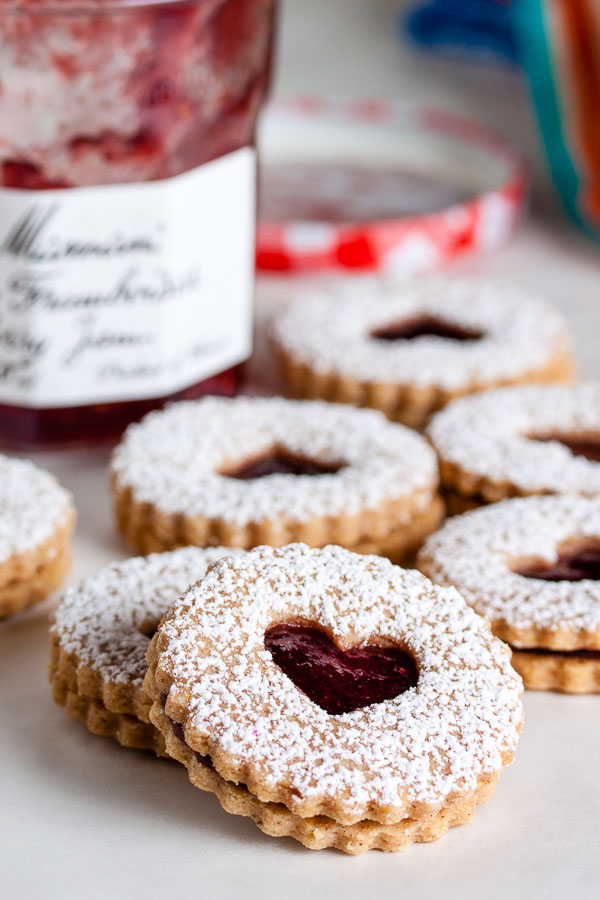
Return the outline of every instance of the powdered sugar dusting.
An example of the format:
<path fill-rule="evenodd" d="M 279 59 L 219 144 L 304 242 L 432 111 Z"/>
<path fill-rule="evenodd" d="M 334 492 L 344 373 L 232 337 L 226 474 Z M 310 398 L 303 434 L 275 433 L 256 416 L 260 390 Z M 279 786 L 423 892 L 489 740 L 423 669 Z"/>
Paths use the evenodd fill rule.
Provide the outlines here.
<path fill-rule="evenodd" d="M 57 481 L 51 474 L 28 461 L 0 456 L 0 561 L 5 561 L 15 554 L 21 554 L 32 550 L 50 538 L 72 513 L 73 508 L 71 495 Z"/>
<path fill-rule="evenodd" d="M 570 346 L 566 321 L 545 302 L 512 285 L 473 279 L 432 276 L 402 283 L 370 278 L 338 281 L 307 296 L 300 296 L 274 321 L 273 334 L 276 341 L 288 354 L 322 374 L 334 373 L 359 380 L 424 386 L 435 385 L 452 392 L 462 391 L 517 378 L 542 367 Z M 426 335 L 410 341 L 380 341 L 371 337 L 371 332 L 384 326 L 425 316 L 467 329 L 484 332 L 482 339 L 465 343 Z"/>
<path fill-rule="evenodd" d="M 225 555 L 240 555 L 243 551 L 220 547 L 206 548 L 188 547 L 171 552 L 132 558 L 124 562 L 112 564 L 66 591 L 56 612 L 52 632 L 57 635 L 61 647 L 65 652 L 75 655 L 82 664 L 92 667 L 108 683 L 122 683 L 141 686 L 147 667 L 145 656 L 148 645 L 147 632 L 156 626 L 170 605 L 192 584 L 204 575 L 207 567 Z"/>
<path fill-rule="evenodd" d="M 140 424 L 130 426 L 113 456 L 112 467 L 119 488 L 131 487 L 137 500 L 150 502 L 165 512 L 225 519 L 240 524 L 276 519 L 280 516 L 304 522 L 316 516 L 352 515 L 391 500 L 422 495 L 422 506 L 430 500 L 438 485 L 436 456 L 422 437 L 402 426 L 390 423 L 379 412 L 319 402 L 264 398 L 240 397 L 233 399 L 211 397 L 198 401 L 175 404 L 165 410 L 147 415 Z M 316 476 L 278 474 L 248 482 L 223 476 L 221 471 L 281 447 L 291 454 L 341 466 L 338 472 Z"/>
<path fill-rule="evenodd" d="M 556 562 L 560 546 L 566 542 L 591 539 L 600 540 L 600 498 L 556 496 L 526 498 L 504 501 L 449 520 L 440 531 L 428 539 L 419 557 L 427 572 L 435 582 L 455 585 L 471 606 L 494 622 L 500 620 L 515 628 L 568 629 L 593 631 L 600 628 L 600 582 L 589 580 L 548 582 L 525 578 L 511 571 L 511 563 L 529 558 L 548 563 Z"/>
<path fill-rule="evenodd" d="M 453 791 L 474 788 L 479 775 L 498 771 L 515 746 L 522 717 L 519 677 L 510 669 L 508 648 L 492 636 L 485 621 L 470 610 L 455 589 L 437 587 L 416 571 L 404 570 L 377 556 L 361 557 L 334 545 L 315 551 L 300 543 L 281 548 L 259 547 L 244 556 L 220 562 L 176 604 L 160 629 L 158 665 L 168 672 L 176 695 L 179 688 L 190 698 L 185 737 L 204 735 L 212 755 L 217 747 L 257 774 L 270 789 L 285 784 L 301 798 L 322 797 L 345 802 L 360 816 L 371 803 L 386 804 L 400 811 L 413 801 L 440 802 Z M 411 650 L 419 665 L 418 685 L 392 700 L 333 717 L 312 702 L 280 670 L 264 646 L 264 632 L 273 622 L 299 620 L 322 625 L 341 645 L 391 640 Z"/>
<path fill-rule="evenodd" d="M 442 460 L 457 465 L 466 472 L 495 481 L 508 481 L 520 491 L 531 493 L 575 493 L 591 495 L 600 493 L 600 464 L 574 455 L 559 442 L 537 442 L 526 437 L 534 434 L 600 435 L 600 383 L 586 383 L 573 386 L 532 386 L 501 389 L 459 399 L 434 417 L 428 429 L 429 435 Z"/>

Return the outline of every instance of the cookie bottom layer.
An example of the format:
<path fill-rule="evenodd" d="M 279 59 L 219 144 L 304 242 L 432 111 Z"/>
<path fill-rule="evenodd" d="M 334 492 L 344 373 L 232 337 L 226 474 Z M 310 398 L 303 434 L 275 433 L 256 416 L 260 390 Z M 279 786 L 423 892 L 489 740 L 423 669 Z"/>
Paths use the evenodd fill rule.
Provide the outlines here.
<path fill-rule="evenodd" d="M 191 784 L 215 795 L 226 812 L 251 818 L 266 835 L 278 837 L 292 837 L 310 849 L 335 848 L 353 856 L 374 848 L 387 852 L 396 852 L 415 842 L 430 842 L 440 839 L 449 828 L 465 824 L 471 820 L 477 806 L 490 798 L 495 788 L 497 774 L 482 781 L 474 793 L 443 808 L 437 814 L 421 819 L 406 819 L 396 824 L 386 825 L 368 820 L 345 826 L 325 816 L 317 816 L 305 819 L 292 813 L 282 804 L 261 801 L 244 787 L 225 780 L 213 769 L 198 760 L 193 751 L 174 734 L 166 716 L 161 714 L 166 737 L 154 727 L 128 714 L 110 712 L 100 699 L 90 699 L 79 694 L 60 678 L 55 678 L 52 683 L 54 698 L 71 719 L 81 722 L 95 735 L 110 737 L 126 748 L 152 751 L 161 757 L 173 758 L 186 766 Z"/>
<path fill-rule="evenodd" d="M 0 619 L 14 614 L 44 600 L 52 591 L 59 587 L 71 569 L 72 557 L 70 542 L 74 524 L 74 518 L 72 514 L 51 536 L 46 542 L 26 553 L 13 556 L 0 566 Z"/>
<path fill-rule="evenodd" d="M 456 515 L 469 510 L 498 502 L 510 498 L 531 496 L 530 492 L 519 489 L 508 480 L 494 481 L 484 475 L 473 474 L 463 469 L 457 464 L 451 463 L 440 457 L 441 492 L 446 502 L 447 515 Z"/>
<path fill-rule="evenodd" d="M 449 517 L 462 514 L 487 504 L 485 500 L 481 497 L 475 496 L 464 496 L 457 491 L 450 489 L 444 489 L 442 493 L 443 499 L 445 503 L 446 512 Z"/>
<path fill-rule="evenodd" d="M 57 635 L 54 632 L 51 636 L 49 679 L 52 685 L 56 685 L 59 695 L 66 690 L 90 701 L 100 701 L 106 709 L 116 714 L 124 714 L 149 724 L 149 713 L 151 702 L 144 692 L 140 684 L 127 681 L 116 682 L 106 681 L 93 666 L 83 663 L 76 654 L 68 652 L 63 648 Z M 60 699 L 56 698 L 58 703 L 63 703 Z"/>
<path fill-rule="evenodd" d="M 353 546 L 346 548 L 361 554 L 372 554 L 387 557 L 394 563 L 398 564 L 405 561 L 412 554 L 416 553 L 426 537 L 437 529 L 443 520 L 445 513 L 442 497 L 436 496 L 431 501 L 425 512 L 415 516 L 409 525 L 392 531 L 387 537 L 377 540 L 363 540 Z"/>
<path fill-rule="evenodd" d="M 558 652 L 530 652 L 513 648 L 512 665 L 522 678 L 526 689 L 551 691 L 574 694 L 600 693 L 600 659 L 588 659 Z"/>
<path fill-rule="evenodd" d="M 163 738 L 150 722 L 149 717 L 150 700 L 139 685 L 131 682 L 115 683 L 105 681 L 92 667 L 81 663 L 78 657 L 64 650 L 57 636 L 52 634 L 49 674 L 54 700 L 65 709 L 70 718 L 84 723 L 92 733 L 112 737 L 125 747 L 136 749 L 152 750 L 159 755 L 166 755 Z"/>
<path fill-rule="evenodd" d="M 317 399 L 377 409 L 382 412 L 390 419 L 416 429 L 424 428 L 432 414 L 440 410 L 457 397 L 493 388 L 523 384 L 572 383 L 574 375 L 573 362 L 569 351 L 564 349 L 555 354 L 544 366 L 511 379 L 505 379 L 491 383 L 475 382 L 465 390 L 452 392 L 435 385 L 422 386 L 406 384 L 367 382 L 333 373 L 319 373 L 289 354 L 277 343 L 274 348 L 281 376 L 291 397 L 299 399 Z"/>
<path fill-rule="evenodd" d="M 58 676 L 52 680 L 53 699 L 64 708 L 69 718 L 83 723 L 92 734 L 110 737 L 126 748 L 152 751 L 159 756 L 167 757 L 163 736 L 150 724 L 142 721 L 127 713 L 116 713 L 109 710 L 100 699 L 87 697 L 79 693 Z"/>
<path fill-rule="evenodd" d="M 436 530 L 444 516 L 444 504 L 440 496 L 434 494 L 422 509 L 407 511 L 400 521 L 382 534 L 361 537 L 353 541 L 345 541 L 343 534 L 323 535 L 319 526 L 312 533 L 308 522 L 302 535 L 294 538 L 315 547 L 331 544 L 337 544 L 358 553 L 386 556 L 397 564 L 416 551 L 426 536 Z M 177 549 L 194 542 L 194 530 L 186 528 L 177 516 L 168 516 L 153 508 L 135 502 L 128 491 L 115 493 L 115 506 L 117 526 L 131 547 L 143 555 Z M 239 542 L 224 532 L 214 539 L 219 545 L 236 547 L 242 545 L 246 549 L 263 544 L 277 546 L 291 542 L 290 535 L 284 534 L 281 538 L 268 522 L 258 528 L 252 540 Z M 198 541 L 198 546 L 210 546 L 211 542 Z"/>
<path fill-rule="evenodd" d="M 401 850 L 415 842 L 429 842 L 437 840 L 450 828 L 464 824 L 471 820 L 477 805 L 487 801 L 493 793 L 498 777 L 497 773 L 480 780 L 477 789 L 465 797 L 460 797 L 432 815 L 421 818 L 406 818 L 395 824 L 383 824 L 366 819 L 351 825 L 343 825 L 325 816 L 303 818 L 291 812 L 283 804 L 260 800 L 243 785 L 226 781 L 214 769 L 202 762 L 192 750 L 176 736 L 168 718 L 158 704 L 153 704 L 151 717 L 164 736 L 167 753 L 186 767 L 191 783 L 198 788 L 215 794 L 224 810 L 232 814 L 250 817 L 266 835 L 278 837 L 291 837 L 310 849 L 335 848 L 353 856 L 371 849 L 393 852 Z"/>

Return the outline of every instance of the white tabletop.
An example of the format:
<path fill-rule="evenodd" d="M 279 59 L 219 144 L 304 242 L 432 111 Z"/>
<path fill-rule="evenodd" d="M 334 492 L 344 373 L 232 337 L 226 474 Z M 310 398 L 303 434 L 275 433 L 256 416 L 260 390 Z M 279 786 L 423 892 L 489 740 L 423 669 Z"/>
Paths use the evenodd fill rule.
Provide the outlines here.
<path fill-rule="evenodd" d="M 0 625 L 1 682 L 0 791 L 3 812 L 0 828 L 0 896 L 8 898 L 182 898 L 187 897 L 302 900 L 312 897 L 430 900 L 533 897 L 597 899 L 597 862 L 600 849 L 600 727 L 600 698 L 528 693 L 525 698 L 527 720 L 514 765 L 504 772 L 492 801 L 478 810 L 471 825 L 450 831 L 438 844 L 416 845 L 401 854 L 370 853 L 354 860 L 333 851 L 309 852 L 290 839 L 267 839 L 250 821 L 224 813 L 215 798 L 190 786 L 184 768 L 92 735 L 53 704 L 47 682 L 48 618 L 54 600 Z M 489 118 L 490 110 L 525 149 L 534 143 L 522 91 L 514 75 L 479 75 L 472 69 L 424 61 L 396 49 L 391 30 L 397 4 L 382 0 L 290 0 L 286 7 L 278 85 L 281 91 L 420 97 Z M 561 225 L 533 220 L 498 254 L 461 263 L 459 269 L 501 276 L 541 291 L 567 314 L 574 331 L 582 375 L 600 378 L 598 351 L 600 257 L 598 250 Z M 35 460 L 51 469 L 75 495 L 79 516 L 72 581 L 127 553 L 112 526 L 105 474 L 106 451 L 36 454 Z M 268 279 L 259 286 L 259 324 L 290 289 L 284 279 Z M 264 384 L 269 380 L 260 362 L 254 376 Z"/>

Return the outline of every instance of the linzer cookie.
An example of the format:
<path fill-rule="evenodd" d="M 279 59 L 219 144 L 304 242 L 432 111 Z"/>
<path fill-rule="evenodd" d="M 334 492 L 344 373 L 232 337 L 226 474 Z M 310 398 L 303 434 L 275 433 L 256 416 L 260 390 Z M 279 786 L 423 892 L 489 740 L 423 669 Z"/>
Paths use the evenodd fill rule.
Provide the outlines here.
<path fill-rule="evenodd" d="M 438 479 L 436 456 L 423 438 L 401 426 L 388 422 L 379 412 L 323 403 L 247 397 L 232 399 L 215 397 L 178 404 L 152 414 L 127 430 L 111 461 L 112 485 L 118 528 L 134 549 L 145 553 L 189 544 L 252 547 L 262 543 L 279 546 L 299 539 L 314 547 L 336 542 L 359 552 L 381 553 L 397 560 L 414 550 L 439 523 L 443 504 L 437 495 Z"/>
<path fill-rule="evenodd" d="M 423 426 L 431 414 L 459 396 L 510 384 L 529 382 L 570 382 L 573 372 L 569 335 L 565 320 L 547 304 L 512 285 L 470 279 L 424 277 L 402 283 L 370 279 L 341 282 L 307 296 L 300 296 L 274 321 L 272 336 L 283 379 L 293 396 L 344 402 L 380 409 L 390 418 L 418 428 Z"/>
<path fill-rule="evenodd" d="M 600 383 L 587 383 L 574 386 L 534 386 L 507 388 L 457 400 L 434 417 L 427 431 L 439 456 L 442 483 L 450 512 L 457 512 L 513 496 L 567 493 L 585 495 L 600 495 Z"/>
<path fill-rule="evenodd" d="M 490 620 L 494 633 L 514 647 L 512 661 L 528 688 L 579 693 L 600 692 L 600 497 L 552 496 L 509 500 L 453 518 L 436 534 L 429 538 L 419 556 L 419 567 L 438 584 L 454 584 L 471 606 Z"/>
<path fill-rule="evenodd" d="M 205 549 L 190 547 L 167 553 L 135 558 L 110 565 L 66 591 L 56 612 L 51 634 L 50 678 L 56 703 L 63 705 L 71 718 L 84 722 L 92 733 L 113 737 L 126 747 L 154 750 L 157 754 L 165 755 L 163 738 L 150 723 L 149 712 L 151 702 L 144 693 L 142 686 L 147 667 L 145 656 L 149 641 L 166 609 L 192 584 L 204 575 L 207 567 L 225 554 L 242 552 L 218 547 Z"/>
<path fill-rule="evenodd" d="M 500 770 L 512 760 L 522 723 L 521 680 L 510 666 L 509 649 L 493 636 L 486 621 L 471 611 L 454 588 L 438 588 L 416 571 L 403 570 L 384 559 L 329 546 L 319 550 L 298 543 L 282 548 L 258 547 L 243 556 L 221 560 L 165 616 L 148 649 L 149 669 L 143 686 L 154 702 L 149 717 L 164 736 L 168 753 L 186 766 L 193 785 L 216 793 L 227 810 L 252 817 L 266 834 L 290 835 L 313 849 L 333 846 L 354 854 L 372 848 L 395 851 L 414 841 L 436 840 L 448 827 L 469 821 L 477 804 L 490 797 Z"/>
<path fill-rule="evenodd" d="M 71 538 L 75 521 L 75 512 L 71 496 L 51 474 L 27 461 L 0 456 L 0 618 L 8 616 L 40 601 L 61 584 L 71 565 Z"/>

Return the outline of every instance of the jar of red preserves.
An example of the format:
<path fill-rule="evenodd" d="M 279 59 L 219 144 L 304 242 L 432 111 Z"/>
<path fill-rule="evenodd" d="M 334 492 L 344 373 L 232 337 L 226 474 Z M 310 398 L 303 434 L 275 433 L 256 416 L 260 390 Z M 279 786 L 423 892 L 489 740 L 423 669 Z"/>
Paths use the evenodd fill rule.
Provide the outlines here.
<path fill-rule="evenodd" d="M 195 397 L 207 392 L 233 393 L 240 365 L 249 356 L 251 337 L 255 204 L 255 121 L 269 79 L 274 0 L 175 0 L 141 4 L 131 0 L 18 0 L 0 9 L 0 442 L 16 446 L 53 446 L 116 438 L 127 423 L 167 400 Z"/>

